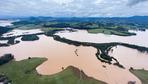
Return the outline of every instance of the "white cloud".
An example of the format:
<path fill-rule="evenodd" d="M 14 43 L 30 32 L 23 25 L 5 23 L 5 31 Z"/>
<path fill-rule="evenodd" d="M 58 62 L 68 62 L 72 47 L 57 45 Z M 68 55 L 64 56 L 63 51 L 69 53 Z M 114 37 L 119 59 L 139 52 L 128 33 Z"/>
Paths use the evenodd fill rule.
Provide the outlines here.
<path fill-rule="evenodd" d="M 85 16 L 97 16 L 95 17 L 104 16 L 125 16 L 142 15 L 148 15 L 147 9 L 148 9 L 147 3 L 148 5 L 148 0 L 0 0 L 0 16 L 76 16 L 80 17 Z"/>
<path fill-rule="evenodd" d="M 139 3 L 141 3 L 147 1 L 148 1 L 148 0 L 129 0 L 129 1 L 128 5 L 131 6 L 135 5 Z"/>
<path fill-rule="evenodd" d="M 74 0 L 52 0 L 59 4 L 67 4 L 73 1 Z"/>

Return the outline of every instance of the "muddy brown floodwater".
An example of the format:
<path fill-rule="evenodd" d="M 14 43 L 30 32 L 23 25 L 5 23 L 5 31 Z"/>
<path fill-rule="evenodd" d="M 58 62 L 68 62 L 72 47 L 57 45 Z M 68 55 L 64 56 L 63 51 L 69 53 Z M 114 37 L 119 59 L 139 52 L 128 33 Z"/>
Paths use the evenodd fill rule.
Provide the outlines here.
<path fill-rule="evenodd" d="M 113 49 L 113 52 L 109 52 L 109 54 L 117 59 L 120 63 L 121 64 L 128 69 L 131 67 L 135 68 L 136 69 L 144 69 L 148 70 L 148 53 L 145 52 L 145 53 L 140 52 L 134 49 L 129 48 L 122 46 L 119 46 L 111 48 Z"/>
<path fill-rule="evenodd" d="M 17 61 L 21 60 L 26 59 L 29 57 L 45 57 L 49 59 L 35 69 L 38 70 L 36 71 L 40 74 L 47 75 L 51 75 L 59 72 L 62 71 L 62 67 L 66 68 L 67 67 L 71 65 L 76 67 L 84 71 L 87 75 L 96 79 L 104 81 L 110 84 L 127 84 L 128 81 L 136 81 L 137 84 L 141 84 L 140 80 L 132 74 L 126 69 L 122 69 L 117 67 L 118 66 L 109 65 L 101 62 L 97 59 L 95 55 L 97 51 L 95 48 L 91 47 L 85 47 L 81 46 L 77 47 L 72 45 L 67 45 L 69 44 L 59 42 L 54 40 L 53 39 L 52 37 L 48 37 L 44 35 L 39 35 L 40 39 L 38 41 L 26 42 L 22 42 L 22 41 L 18 44 L 7 47 L 0 47 L 0 56 L 6 53 L 12 53 Z M 77 50 L 78 57 L 75 53 L 76 48 L 78 51 Z M 105 66 L 107 67 L 102 67 Z"/>
<path fill-rule="evenodd" d="M 146 32 L 142 31 L 136 31 L 130 30 L 130 32 L 133 32 L 137 34 L 138 35 L 132 36 L 122 36 L 112 35 L 108 35 L 100 33 L 96 34 L 91 34 L 89 33 L 85 30 L 79 30 L 76 32 L 60 32 L 55 34 L 58 35 L 62 37 L 64 37 L 68 39 L 82 42 L 86 42 L 97 43 L 106 43 L 115 42 L 119 42 L 133 44 L 137 45 L 142 46 L 148 47 L 148 30 L 144 31 Z"/>

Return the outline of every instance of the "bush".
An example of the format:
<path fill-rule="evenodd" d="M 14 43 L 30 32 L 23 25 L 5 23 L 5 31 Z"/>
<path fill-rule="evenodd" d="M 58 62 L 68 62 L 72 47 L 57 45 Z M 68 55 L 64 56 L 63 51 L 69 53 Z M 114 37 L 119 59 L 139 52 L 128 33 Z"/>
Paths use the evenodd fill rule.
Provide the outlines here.
<path fill-rule="evenodd" d="M 4 64 L 8 62 L 13 59 L 14 59 L 14 56 L 11 54 L 6 54 L 0 57 L 0 65 Z"/>
<path fill-rule="evenodd" d="M 13 29 L 11 28 L 9 28 L 0 26 L 0 35 L 1 35 L 8 32 L 9 31 Z"/>
<path fill-rule="evenodd" d="M 39 37 L 36 35 L 26 35 L 22 36 L 21 40 L 24 41 L 32 41 L 39 40 Z"/>

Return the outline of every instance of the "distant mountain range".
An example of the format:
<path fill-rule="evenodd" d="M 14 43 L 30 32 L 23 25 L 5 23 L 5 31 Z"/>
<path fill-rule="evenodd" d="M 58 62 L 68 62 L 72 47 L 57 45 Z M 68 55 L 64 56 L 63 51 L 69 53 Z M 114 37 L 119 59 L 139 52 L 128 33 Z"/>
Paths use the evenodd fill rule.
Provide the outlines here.
<path fill-rule="evenodd" d="M 27 21 L 31 20 L 29 21 L 48 21 L 63 22 L 98 22 L 113 23 L 118 23 L 123 24 L 127 23 L 125 24 L 130 23 L 144 24 L 148 24 L 148 16 L 140 16 L 126 17 L 47 17 L 41 16 L 37 17 L 12 17 L 6 18 L 6 17 L 2 19 L 19 19 Z"/>

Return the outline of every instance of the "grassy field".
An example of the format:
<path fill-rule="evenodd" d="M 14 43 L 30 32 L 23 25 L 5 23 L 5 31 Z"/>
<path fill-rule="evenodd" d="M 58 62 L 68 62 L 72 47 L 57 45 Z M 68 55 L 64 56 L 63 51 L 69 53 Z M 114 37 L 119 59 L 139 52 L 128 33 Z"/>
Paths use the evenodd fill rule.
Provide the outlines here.
<path fill-rule="evenodd" d="M 110 35 L 116 35 L 123 36 L 127 36 L 136 35 L 133 33 L 131 33 L 127 31 L 121 32 L 123 31 L 117 31 L 109 29 L 88 29 L 88 31 L 87 29 L 88 33 L 92 33 L 97 34 L 98 33 L 102 33 Z"/>
<path fill-rule="evenodd" d="M 142 84 L 148 84 L 148 71 L 141 69 L 139 70 L 130 70 L 131 72 L 141 80 Z"/>
<path fill-rule="evenodd" d="M 87 29 L 88 33 L 95 33 L 93 34 L 101 33 L 105 33 L 103 32 L 107 30 L 105 29 L 88 29 L 88 31 Z M 109 34 L 111 33 L 106 33 Z"/>
<path fill-rule="evenodd" d="M 80 78 L 79 69 L 72 67 L 72 66 L 65 69 L 61 72 L 53 75 L 48 76 L 46 75 L 47 76 L 40 75 L 35 71 L 36 67 L 45 61 L 47 60 L 43 58 L 32 58 L 30 59 L 19 61 L 11 61 L 8 63 L 0 66 L 0 74 L 5 74 L 8 78 L 8 79 L 12 81 L 12 84 L 105 84 L 105 83 L 94 79 L 86 76 L 83 72 L 81 72 L 82 76 L 80 80 Z"/>
<path fill-rule="evenodd" d="M 45 32 L 53 31 L 56 30 L 60 31 L 61 29 L 61 31 L 65 29 L 61 28 L 52 28 L 48 27 L 50 28 L 42 28 L 41 30 Z"/>
<path fill-rule="evenodd" d="M 62 29 L 62 28 L 66 28 L 69 27 L 75 29 L 81 29 L 88 30 L 89 33 L 102 33 L 112 35 L 127 36 L 135 35 L 135 33 L 131 33 L 127 31 L 132 28 L 130 27 L 132 26 L 126 25 L 122 25 L 112 24 L 114 23 L 110 24 L 104 23 L 86 22 L 72 22 L 74 21 L 70 22 L 69 21 L 67 22 L 57 22 L 40 21 L 36 20 L 34 21 L 33 19 L 33 21 L 29 19 L 30 20 L 24 21 L 20 21 L 12 23 L 15 25 L 11 26 L 12 28 L 25 29 L 41 29 L 46 32 L 49 31 L 47 32 L 52 31 L 58 31 Z"/>

